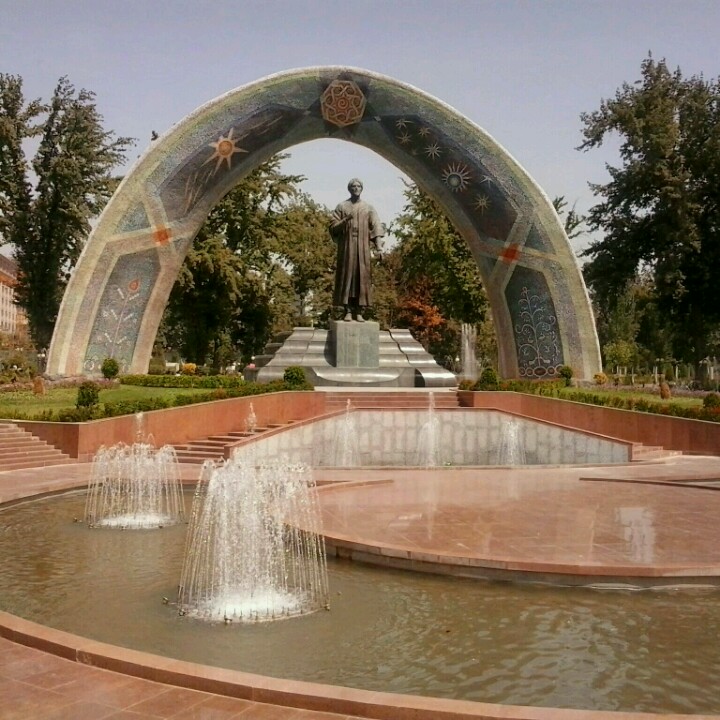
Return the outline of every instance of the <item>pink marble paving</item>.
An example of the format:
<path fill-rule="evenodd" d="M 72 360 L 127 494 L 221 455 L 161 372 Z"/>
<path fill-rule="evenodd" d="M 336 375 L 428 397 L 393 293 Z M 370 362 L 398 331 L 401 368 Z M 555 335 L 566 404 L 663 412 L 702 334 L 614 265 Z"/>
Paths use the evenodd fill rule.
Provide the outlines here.
<path fill-rule="evenodd" d="M 459 468 L 324 471 L 323 480 L 362 480 L 364 484 L 321 489 L 324 530 L 331 546 L 350 551 L 340 553 L 368 561 L 459 574 L 496 576 L 504 571 L 516 577 L 564 582 L 627 582 L 711 581 L 720 578 L 720 458 L 674 457 L 661 462 L 630 466 L 530 468 L 525 469 Z M 713 489 L 712 480 L 718 479 L 717 489 Z"/>

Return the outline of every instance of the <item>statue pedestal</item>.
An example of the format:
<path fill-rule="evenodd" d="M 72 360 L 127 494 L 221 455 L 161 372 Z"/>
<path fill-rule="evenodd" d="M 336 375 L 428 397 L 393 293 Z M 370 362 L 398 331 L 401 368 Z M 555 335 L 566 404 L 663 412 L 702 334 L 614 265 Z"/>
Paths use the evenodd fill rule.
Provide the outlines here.
<path fill-rule="evenodd" d="M 379 324 L 371 321 L 357 322 L 331 321 L 329 330 L 306 327 L 295 328 L 292 333 L 285 333 L 266 346 L 266 352 L 255 357 L 256 368 L 245 370 L 245 378 L 262 383 L 282 379 L 285 369 L 290 366 L 301 366 L 314 386 L 395 387 L 416 387 L 451 388 L 457 385 L 455 376 L 437 364 L 407 330 L 379 331 Z"/>
<path fill-rule="evenodd" d="M 330 325 L 329 334 L 330 345 L 335 359 L 335 368 L 379 368 L 379 323 L 370 321 L 360 322 L 331 321 Z"/>

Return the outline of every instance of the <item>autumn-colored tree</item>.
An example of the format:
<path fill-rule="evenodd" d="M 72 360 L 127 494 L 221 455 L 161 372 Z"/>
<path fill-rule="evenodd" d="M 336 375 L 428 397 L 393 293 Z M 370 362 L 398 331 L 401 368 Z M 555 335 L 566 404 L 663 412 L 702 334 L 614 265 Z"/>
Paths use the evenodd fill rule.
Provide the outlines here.
<path fill-rule="evenodd" d="M 480 324 L 485 319 L 488 302 L 482 284 L 478 268 L 465 242 L 433 199 L 414 185 L 408 184 L 405 191 L 407 203 L 402 213 L 391 225 L 391 230 L 399 241 L 393 252 L 397 256 L 394 260 L 398 268 L 397 279 L 399 311 L 397 317 L 400 325 L 406 324 L 416 338 L 441 362 L 449 363 L 460 353 L 460 323 Z"/>

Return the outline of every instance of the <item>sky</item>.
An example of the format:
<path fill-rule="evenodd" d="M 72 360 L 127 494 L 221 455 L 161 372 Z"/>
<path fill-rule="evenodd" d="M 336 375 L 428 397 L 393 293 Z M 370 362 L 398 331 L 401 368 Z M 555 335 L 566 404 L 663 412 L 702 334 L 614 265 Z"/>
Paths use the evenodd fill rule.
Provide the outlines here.
<path fill-rule="evenodd" d="M 606 180 L 606 163 L 616 164 L 617 142 L 583 153 L 576 149 L 582 141 L 580 113 L 598 109 L 602 99 L 612 97 L 622 84 L 640 78 L 640 65 L 650 52 L 687 76 L 702 73 L 709 79 L 720 76 L 720 1 L 711 0 L 369 0 L 355 4 L 314 0 L 0 0 L 0 72 L 23 76 L 25 97 L 49 99 L 59 76 L 67 76 L 76 87 L 94 91 L 107 130 L 137 139 L 131 162 L 147 148 L 153 130 L 161 134 L 204 103 L 228 91 L 277 72 L 316 65 L 345 65 L 374 71 L 419 88 L 450 105 L 485 130 L 523 166 L 550 198 L 561 196 L 583 213 L 595 202 L 587 184 Z M 307 177 L 301 188 L 330 208 L 345 197 L 348 178 L 358 176 L 365 182 L 364 196 L 388 224 L 404 206 L 402 172 L 371 151 L 339 140 L 320 140 L 291 148 L 284 169 Z M 587 235 L 573 242 L 576 253 L 588 244 Z"/>

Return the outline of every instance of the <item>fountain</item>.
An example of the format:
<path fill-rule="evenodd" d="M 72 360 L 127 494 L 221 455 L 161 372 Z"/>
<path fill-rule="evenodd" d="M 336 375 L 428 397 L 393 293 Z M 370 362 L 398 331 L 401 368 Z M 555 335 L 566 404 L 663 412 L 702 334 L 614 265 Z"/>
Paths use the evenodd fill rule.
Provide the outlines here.
<path fill-rule="evenodd" d="M 253 403 L 250 403 L 249 411 L 246 420 L 246 431 L 249 433 L 255 433 L 257 426 L 257 417 L 254 408 Z"/>
<path fill-rule="evenodd" d="M 108 447 L 102 446 L 94 456 L 85 507 L 85 521 L 89 527 L 100 527 L 130 529 L 148 529 L 177 524 L 184 521 L 184 511 L 177 459 L 174 448 L 168 445 L 158 449 L 153 446 L 151 437 L 144 437 L 143 413 L 135 415 L 135 441 L 131 446 L 121 443 Z"/>
<path fill-rule="evenodd" d="M 476 349 L 477 329 L 475 325 L 470 323 L 462 323 L 461 328 L 461 376 L 463 380 L 473 381 L 477 381 L 477 370 Z"/>
<path fill-rule="evenodd" d="M 498 464 L 511 466 L 522 465 L 526 465 L 526 457 L 524 445 L 521 435 L 521 424 L 515 419 L 503 420 L 501 428 L 501 436 L 499 445 Z"/>
<path fill-rule="evenodd" d="M 309 466 L 278 461 L 262 465 L 256 465 L 234 458 L 219 465 L 207 463 L 203 468 L 193 503 L 178 596 L 179 614 L 212 621 L 258 622 L 310 613 L 328 605 L 328 588 L 324 541 L 320 533 L 320 515 Z"/>
<path fill-rule="evenodd" d="M 429 395 L 427 416 L 418 433 L 417 443 L 415 457 L 415 464 L 420 466 L 429 467 L 437 467 L 440 463 L 440 423 L 435 411 L 435 402 L 434 393 L 430 392 Z"/>
<path fill-rule="evenodd" d="M 358 431 L 355 414 L 353 413 L 351 400 L 348 399 L 346 405 L 346 411 L 342 421 L 338 424 L 335 435 L 334 440 L 333 464 L 338 467 L 355 467 L 359 465 L 359 454 Z"/>

